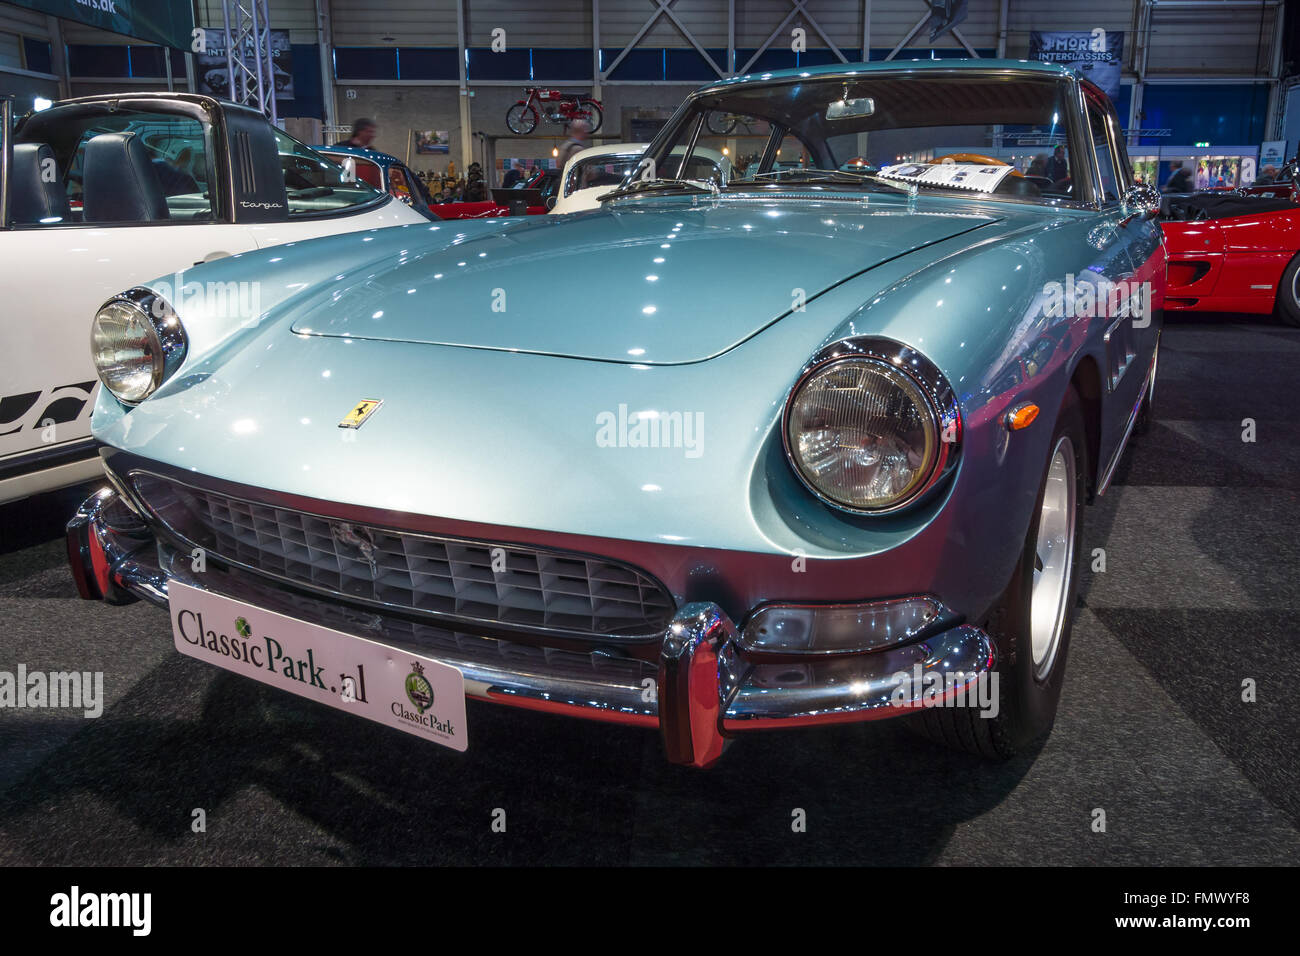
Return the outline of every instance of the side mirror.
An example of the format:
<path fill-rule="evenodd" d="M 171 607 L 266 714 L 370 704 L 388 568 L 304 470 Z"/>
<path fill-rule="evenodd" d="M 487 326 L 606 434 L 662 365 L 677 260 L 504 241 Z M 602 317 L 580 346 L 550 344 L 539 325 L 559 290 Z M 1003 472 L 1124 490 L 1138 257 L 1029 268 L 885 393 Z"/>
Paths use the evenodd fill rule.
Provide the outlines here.
<path fill-rule="evenodd" d="M 1135 219 L 1146 221 L 1156 218 L 1160 211 L 1160 194 L 1152 185 L 1144 183 L 1138 183 L 1128 188 L 1122 198 L 1122 207 L 1126 214 L 1119 224 L 1123 227 Z"/>

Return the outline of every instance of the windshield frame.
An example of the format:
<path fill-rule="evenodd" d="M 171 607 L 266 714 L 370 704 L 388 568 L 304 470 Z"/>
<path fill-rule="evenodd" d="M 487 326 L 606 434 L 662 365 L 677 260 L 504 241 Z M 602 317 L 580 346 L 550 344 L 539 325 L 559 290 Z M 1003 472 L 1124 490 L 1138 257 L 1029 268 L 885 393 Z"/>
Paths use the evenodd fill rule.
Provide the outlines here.
<path fill-rule="evenodd" d="M 368 183 L 361 183 L 373 190 L 376 195 L 362 202 L 349 204 L 332 209 L 292 212 L 286 190 L 286 200 L 285 221 L 304 221 L 353 215 L 360 211 L 376 209 L 390 201 L 398 201 L 387 189 L 387 167 L 380 162 L 385 181 L 385 187 L 377 190 Z M 313 158 L 336 168 L 346 175 L 346 170 L 341 163 L 275 125 L 268 123 L 272 131 L 272 140 L 278 156 L 283 157 L 284 153 L 279 152 L 279 143 L 276 137 L 283 137 L 300 149 L 307 158 Z"/>
<path fill-rule="evenodd" d="M 920 71 L 902 65 L 889 69 L 868 68 L 851 71 L 854 78 L 923 76 L 927 77 L 1015 77 L 1036 82 L 1058 84 L 1061 88 L 1062 105 L 1065 109 L 1068 141 L 1085 154 L 1081 165 L 1083 173 L 1079 178 L 1080 198 L 1006 196 L 995 193 L 935 189 L 922 191 L 920 195 L 945 196 L 963 195 L 975 200 L 1094 210 L 1101 209 L 1096 153 L 1090 130 L 1084 122 L 1084 83 L 1076 75 L 1065 73 L 1054 75 L 1045 71 L 1004 67 L 975 68 L 971 67 L 931 68 Z M 695 124 L 695 128 L 684 134 L 688 143 L 687 158 L 694 148 L 704 121 L 704 111 L 697 108 L 701 99 L 729 92 L 740 86 L 777 88 L 808 83 L 810 79 L 835 83 L 851 73 L 846 71 L 820 74 L 813 77 L 795 75 L 740 83 L 726 80 L 703 87 L 688 96 L 647 147 L 643 159 L 653 161 L 657 170 L 668 160 L 664 151 L 681 140 L 683 124 Z M 737 182 L 724 191 L 722 195 L 739 195 L 762 184 Z M 638 163 L 619 189 L 624 189 L 640 176 L 642 166 Z M 765 154 L 773 147 L 770 140 Z"/>
<path fill-rule="evenodd" d="M 587 157 L 575 156 L 562 172 L 561 197 L 565 198 L 585 189 L 613 189 L 619 186 L 607 184 L 603 186 L 597 185 L 570 187 L 570 180 L 589 164 L 593 165 L 618 164 L 625 162 L 630 164 L 628 170 L 622 175 L 625 182 L 628 174 L 635 171 L 640 159 L 644 154 L 644 150 L 628 150 L 596 154 Z"/>

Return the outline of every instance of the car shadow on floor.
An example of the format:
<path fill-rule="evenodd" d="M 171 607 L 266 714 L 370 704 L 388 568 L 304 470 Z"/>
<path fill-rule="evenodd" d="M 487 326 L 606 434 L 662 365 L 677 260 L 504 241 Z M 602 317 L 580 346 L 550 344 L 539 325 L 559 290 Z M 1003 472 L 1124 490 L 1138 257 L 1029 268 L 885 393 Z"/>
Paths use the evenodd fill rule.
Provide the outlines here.
<path fill-rule="evenodd" d="M 767 732 L 737 742 L 715 768 L 704 772 L 667 765 L 655 733 L 471 702 L 468 717 L 470 750 L 462 755 L 178 656 L 165 660 L 114 707 L 11 788 L 0 802 L 0 840 L 11 858 L 52 864 L 182 862 L 306 864 L 796 864 L 913 864 L 934 860 L 954 827 L 991 809 L 1016 787 L 1036 755 L 998 764 L 939 748 L 890 721 L 795 732 Z M 47 829 L 33 822 L 52 816 L 84 836 L 68 846 L 33 841 Z M 200 837 L 190 831 L 195 807 L 207 813 L 207 832 Z M 492 830 L 503 810 L 507 834 Z"/>

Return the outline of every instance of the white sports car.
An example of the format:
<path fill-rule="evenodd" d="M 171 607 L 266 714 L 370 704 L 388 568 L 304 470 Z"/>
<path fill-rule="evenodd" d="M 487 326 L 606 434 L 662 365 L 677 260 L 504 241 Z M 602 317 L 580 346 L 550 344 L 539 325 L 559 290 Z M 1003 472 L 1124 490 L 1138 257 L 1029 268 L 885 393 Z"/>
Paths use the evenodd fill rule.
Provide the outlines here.
<path fill-rule="evenodd" d="M 9 102 L 0 105 L 0 258 L 5 262 L 5 311 L 0 326 L 0 503 L 88 480 L 103 473 L 90 436 L 89 419 L 97 383 L 90 357 L 90 320 L 99 306 L 120 289 L 207 261 L 276 244 L 337 233 L 427 221 L 424 215 L 363 183 L 345 181 L 342 169 L 271 125 L 259 112 L 204 96 L 185 94 L 129 93 L 68 100 L 10 123 Z M 242 295 L 247 306 L 256 307 L 257 289 L 221 289 L 220 294 Z"/>
<path fill-rule="evenodd" d="M 644 143 L 621 143 L 591 147 L 576 154 L 566 163 L 561 179 L 560 195 L 549 214 L 566 214 L 600 207 L 600 197 L 616 188 L 637 165 L 648 145 Z M 719 187 L 726 185 L 731 173 L 731 164 L 727 157 L 718 151 L 696 146 L 686 178 L 705 179 L 715 182 Z"/>

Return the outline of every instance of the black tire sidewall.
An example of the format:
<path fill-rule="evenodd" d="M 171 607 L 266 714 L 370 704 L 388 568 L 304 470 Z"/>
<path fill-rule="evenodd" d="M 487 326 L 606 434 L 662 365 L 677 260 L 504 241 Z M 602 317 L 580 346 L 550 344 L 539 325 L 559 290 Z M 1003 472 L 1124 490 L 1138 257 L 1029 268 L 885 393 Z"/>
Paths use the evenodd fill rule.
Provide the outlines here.
<path fill-rule="evenodd" d="M 1277 292 L 1277 312 L 1282 321 L 1293 326 L 1300 326 L 1300 302 L 1297 302 L 1295 294 L 1296 284 L 1296 275 L 1300 268 L 1300 253 L 1291 260 L 1282 276 Z"/>
<path fill-rule="evenodd" d="M 1069 388 L 1053 430 L 1031 520 L 1019 561 L 990 624 L 999 654 L 999 694 L 1001 705 L 996 735 L 1000 748 L 1017 751 L 1046 736 L 1053 726 L 1066 671 L 1081 571 L 1084 504 L 1087 486 L 1088 454 L 1082 409 L 1077 394 Z M 1054 662 L 1045 680 L 1035 679 L 1032 648 L 1030 602 L 1041 508 L 1052 457 L 1062 435 L 1070 437 L 1075 459 L 1075 535 L 1064 622 Z"/>

